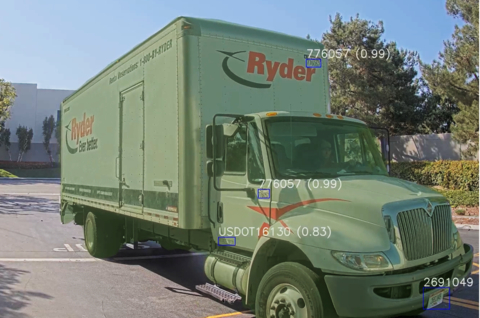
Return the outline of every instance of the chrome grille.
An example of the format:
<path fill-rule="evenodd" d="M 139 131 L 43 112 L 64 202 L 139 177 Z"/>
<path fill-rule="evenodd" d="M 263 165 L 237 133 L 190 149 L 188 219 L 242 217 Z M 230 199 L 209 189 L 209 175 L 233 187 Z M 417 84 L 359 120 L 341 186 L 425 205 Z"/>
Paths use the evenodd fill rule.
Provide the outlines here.
<path fill-rule="evenodd" d="M 429 217 L 425 210 L 420 208 L 402 212 L 397 215 L 397 221 L 404 253 L 407 260 L 415 260 L 431 256 L 444 251 L 450 248 L 452 235 L 450 206 L 445 205 L 436 206 L 432 216 L 433 217 Z"/>

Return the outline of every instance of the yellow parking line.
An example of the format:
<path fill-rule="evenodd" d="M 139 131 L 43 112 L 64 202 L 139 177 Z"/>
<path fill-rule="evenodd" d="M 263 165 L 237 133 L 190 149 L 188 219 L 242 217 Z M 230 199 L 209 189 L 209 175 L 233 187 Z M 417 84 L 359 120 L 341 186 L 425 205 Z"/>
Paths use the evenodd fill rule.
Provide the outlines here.
<path fill-rule="evenodd" d="M 459 306 L 470 309 L 477 310 L 478 312 L 479 308 L 477 304 L 477 306 L 474 306 L 466 304 L 460 303 L 461 302 L 450 301 L 450 304 Z M 443 300 L 445 301 L 443 302 L 448 304 L 448 300 Z"/>
<path fill-rule="evenodd" d="M 246 313 L 253 313 L 249 310 L 241 312 L 236 312 L 223 314 L 212 316 L 204 317 L 207 318 L 214 318 L 229 317 L 238 315 Z"/>
<path fill-rule="evenodd" d="M 450 297 L 451 300 L 461 302 L 468 304 L 475 305 L 478 307 L 479 305 L 479 303 L 475 301 L 463 299 L 455 297 Z"/>
<path fill-rule="evenodd" d="M 478 274 L 480 270 L 475 270 L 477 271 L 472 272 L 472 274 Z M 472 264 L 475 265 L 475 266 L 480 267 L 479 264 L 475 263 Z"/>
<path fill-rule="evenodd" d="M 478 257 L 480 253 L 476 253 L 476 254 L 473 255 L 477 257 Z"/>

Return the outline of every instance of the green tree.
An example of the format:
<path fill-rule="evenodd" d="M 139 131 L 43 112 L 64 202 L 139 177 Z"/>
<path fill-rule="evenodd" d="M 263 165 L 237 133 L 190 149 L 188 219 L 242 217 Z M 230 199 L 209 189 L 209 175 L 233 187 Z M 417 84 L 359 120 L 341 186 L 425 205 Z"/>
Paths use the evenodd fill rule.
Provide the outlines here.
<path fill-rule="evenodd" d="M 61 157 L 61 117 L 59 117 L 56 123 L 55 128 L 55 137 L 57 141 L 57 148 L 58 162 L 60 162 Z"/>
<path fill-rule="evenodd" d="M 14 101 L 17 96 L 15 92 L 15 89 L 11 83 L 7 82 L 3 79 L 0 79 L 0 123 L 4 123 L 10 116 L 10 108 L 13 104 Z"/>
<path fill-rule="evenodd" d="M 43 137 L 44 135 L 43 145 L 46 151 L 49 156 L 50 162 L 53 163 L 53 160 L 50 147 L 50 140 L 55 129 L 55 120 L 52 114 L 50 117 L 45 117 L 42 128 L 43 130 Z"/>
<path fill-rule="evenodd" d="M 420 134 L 427 134 L 450 133 L 453 122 L 453 116 L 459 112 L 457 105 L 451 100 L 440 96 L 433 93 L 423 79 L 420 79 L 421 84 L 420 95 L 420 102 L 418 111 L 422 120 L 417 130 Z"/>
<path fill-rule="evenodd" d="M 365 121 L 369 124 L 386 128 L 393 134 L 414 134 L 420 125 L 418 104 L 422 101 L 417 94 L 419 82 L 415 78 L 417 74 L 415 67 L 418 62 L 418 53 L 398 49 L 395 42 L 387 42 L 381 39 L 384 32 L 383 24 L 381 21 L 377 24 L 360 19 L 358 15 L 348 21 L 342 21 L 342 17 L 337 13 L 333 20 L 330 16 L 331 29 L 322 35 L 322 43 L 326 50 L 342 50 L 341 57 L 329 58 L 328 63 L 331 92 L 331 104 L 332 112 L 357 118 Z M 362 58 L 366 54 L 369 58 Z"/>
<path fill-rule="evenodd" d="M 11 134 L 10 129 L 6 128 L 5 129 L 5 124 L 4 122 L 0 122 L 0 147 L 5 146 L 5 149 L 9 156 L 10 161 L 11 161 L 11 157 L 10 148 L 11 145 L 10 140 L 10 136 Z"/>
<path fill-rule="evenodd" d="M 453 138 L 459 142 L 469 145 L 463 155 L 471 156 L 478 152 L 479 112 L 479 42 L 479 0 L 446 0 L 447 13 L 456 18 L 461 18 L 465 23 L 463 27 L 456 26 L 451 40 L 444 41 L 444 51 L 439 54 L 439 61 L 434 60 L 432 64 L 420 63 L 422 73 L 432 92 L 455 103 L 460 111 L 453 118 L 454 123 L 452 127 Z"/>
<path fill-rule="evenodd" d="M 16 134 L 18 138 L 18 144 L 19 152 L 18 156 L 17 161 L 18 162 L 22 161 L 23 157 L 24 154 L 30 150 L 31 146 L 31 141 L 33 137 L 33 129 L 28 129 L 27 127 L 19 125 L 19 126 L 16 131 Z"/>

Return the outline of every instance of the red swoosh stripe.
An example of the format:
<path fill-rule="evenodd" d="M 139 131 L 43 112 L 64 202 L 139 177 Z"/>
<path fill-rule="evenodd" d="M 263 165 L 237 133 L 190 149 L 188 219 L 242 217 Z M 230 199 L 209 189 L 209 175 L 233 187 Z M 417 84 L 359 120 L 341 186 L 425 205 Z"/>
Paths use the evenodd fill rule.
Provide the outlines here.
<path fill-rule="evenodd" d="M 247 207 L 259 213 L 265 213 L 270 214 L 272 219 L 277 220 L 285 214 L 290 211 L 299 207 L 307 205 L 313 203 L 327 201 L 341 201 L 350 202 L 347 200 L 331 198 L 326 198 L 324 199 L 315 199 L 303 201 L 289 205 L 286 206 L 282 208 L 263 208 L 256 206 L 249 206 Z"/>

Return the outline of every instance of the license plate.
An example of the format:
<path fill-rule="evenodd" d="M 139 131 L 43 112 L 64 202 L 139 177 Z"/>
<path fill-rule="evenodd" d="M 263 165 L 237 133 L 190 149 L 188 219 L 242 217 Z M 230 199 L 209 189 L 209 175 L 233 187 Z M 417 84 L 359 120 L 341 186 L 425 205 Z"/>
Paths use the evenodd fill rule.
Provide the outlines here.
<path fill-rule="evenodd" d="M 427 309 L 429 309 L 437 306 L 442 303 L 444 296 L 444 295 L 446 292 L 446 290 L 444 289 L 440 289 L 440 290 L 431 294 L 429 298 L 428 303 Z"/>

